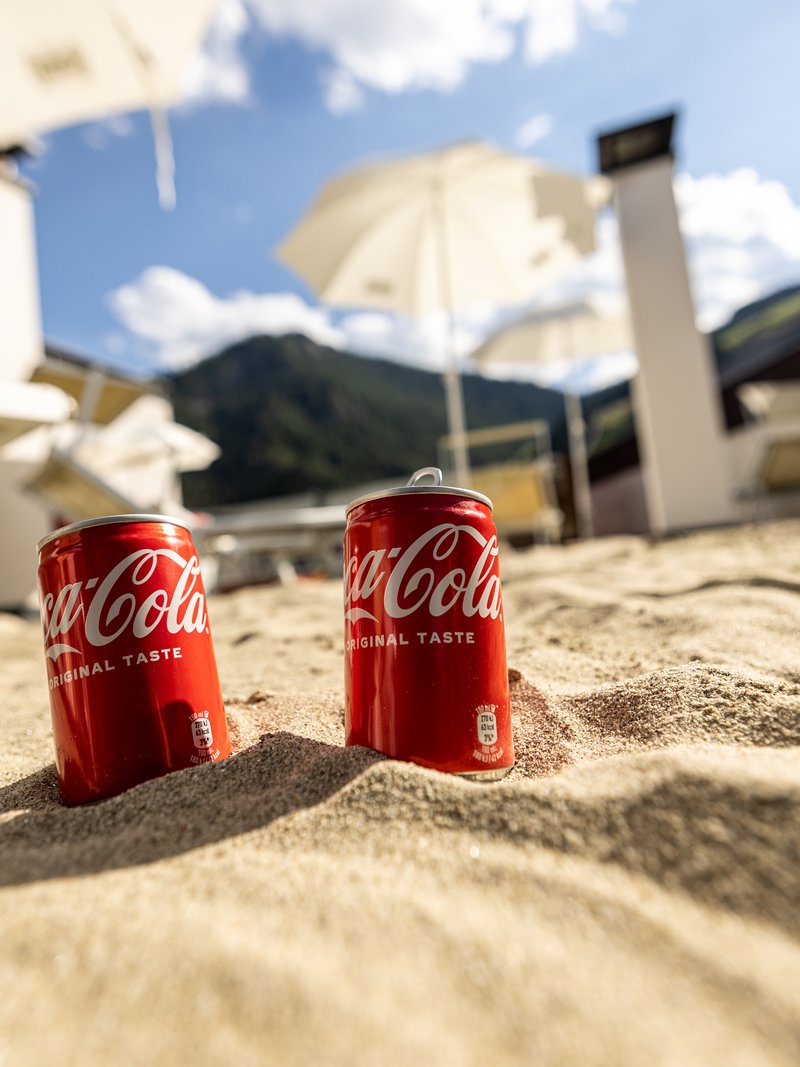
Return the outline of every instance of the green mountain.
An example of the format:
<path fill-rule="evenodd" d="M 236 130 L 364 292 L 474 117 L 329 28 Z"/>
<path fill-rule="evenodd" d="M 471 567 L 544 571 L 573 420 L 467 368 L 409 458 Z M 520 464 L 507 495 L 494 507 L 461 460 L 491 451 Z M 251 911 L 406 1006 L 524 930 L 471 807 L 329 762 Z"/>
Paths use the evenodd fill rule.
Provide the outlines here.
<path fill-rule="evenodd" d="M 405 479 L 413 470 L 437 462 L 437 439 L 446 432 L 444 393 L 439 375 L 390 362 L 356 356 L 320 346 L 302 336 L 258 337 L 242 342 L 168 380 L 177 419 L 221 444 L 222 455 L 208 470 L 183 476 L 186 506 L 201 508 L 316 490 L 322 491 L 390 477 Z M 493 381 L 469 374 L 463 378 L 467 421 L 471 430 L 541 417 L 551 422 L 555 447 L 563 449 L 564 425 L 562 394 L 530 384 Z"/>

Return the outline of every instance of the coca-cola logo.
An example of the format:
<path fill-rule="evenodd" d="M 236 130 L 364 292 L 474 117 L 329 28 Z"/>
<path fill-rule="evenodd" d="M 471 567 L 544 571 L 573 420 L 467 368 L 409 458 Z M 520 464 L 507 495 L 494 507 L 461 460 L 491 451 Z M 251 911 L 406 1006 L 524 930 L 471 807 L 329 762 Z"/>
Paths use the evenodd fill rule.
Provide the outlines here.
<path fill-rule="evenodd" d="M 42 598 L 41 611 L 47 657 L 55 661 L 63 653 L 81 653 L 66 638 L 82 618 L 86 643 L 99 648 L 108 645 L 128 632 L 138 639 L 148 636 L 163 622 L 169 634 L 203 632 L 207 625 L 205 597 L 197 585 L 201 574 L 197 555 L 187 559 L 169 548 L 138 550 L 125 557 L 102 579 L 96 577 L 66 585 L 56 593 L 49 592 Z M 145 596 L 143 588 L 152 579 L 157 567 L 165 561 L 174 565 L 180 573 L 170 591 L 162 587 L 150 589 Z M 96 590 L 88 601 L 86 594 L 91 590 Z"/>
<path fill-rule="evenodd" d="M 364 604 L 382 596 L 384 613 L 394 619 L 405 618 L 423 609 L 436 618 L 457 607 L 465 617 L 499 618 L 502 608 L 500 580 L 497 565 L 498 545 L 496 536 L 486 537 L 476 528 L 467 524 L 442 523 L 425 532 L 404 550 L 398 547 L 372 550 L 361 557 L 354 553 L 345 563 L 345 617 L 350 623 L 366 618 L 378 622 L 377 617 Z M 476 553 L 471 570 L 459 565 L 446 570 L 444 565 L 464 542 L 475 541 Z"/>

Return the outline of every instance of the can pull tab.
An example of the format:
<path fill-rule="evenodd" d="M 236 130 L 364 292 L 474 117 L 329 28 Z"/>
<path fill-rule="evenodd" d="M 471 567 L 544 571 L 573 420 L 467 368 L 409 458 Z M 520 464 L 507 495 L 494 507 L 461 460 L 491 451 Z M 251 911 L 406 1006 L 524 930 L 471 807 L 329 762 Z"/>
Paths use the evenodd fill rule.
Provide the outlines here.
<path fill-rule="evenodd" d="M 433 479 L 432 486 L 442 486 L 443 478 L 443 474 L 442 470 L 436 467 L 425 467 L 414 472 L 407 483 L 407 487 L 413 487 L 418 485 L 423 478 L 429 477 Z"/>

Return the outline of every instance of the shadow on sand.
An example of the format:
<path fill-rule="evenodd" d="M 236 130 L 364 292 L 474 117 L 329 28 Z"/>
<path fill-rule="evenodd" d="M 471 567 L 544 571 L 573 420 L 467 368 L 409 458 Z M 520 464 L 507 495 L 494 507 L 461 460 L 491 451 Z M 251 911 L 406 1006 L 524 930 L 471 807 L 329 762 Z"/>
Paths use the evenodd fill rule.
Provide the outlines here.
<path fill-rule="evenodd" d="M 779 579 L 755 577 L 751 578 L 742 578 L 709 580 L 693 587 L 663 592 L 655 591 L 645 591 L 637 593 L 637 595 L 654 599 L 668 599 L 700 592 L 737 587 L 785 591 L 793 593 L 800 593 L 800 583 Z"/>
<path fill-rule="evenodd" d="M 6 816 L 0 824 L 0 886 L 19 885 L 46 879 L 76 876 L 153 862 L 265 826 L 279 818 L 324 802 L 383 756 L 366 749 L 337 747 L 284 732 L 265 735 L 259 743 L 221 763 L 178 772 L 143 784 L 119 796 L 91 805 L 67 809 L 58 803 L 54 766 L 50 766 L 0 790 L 0 813 Z"/>

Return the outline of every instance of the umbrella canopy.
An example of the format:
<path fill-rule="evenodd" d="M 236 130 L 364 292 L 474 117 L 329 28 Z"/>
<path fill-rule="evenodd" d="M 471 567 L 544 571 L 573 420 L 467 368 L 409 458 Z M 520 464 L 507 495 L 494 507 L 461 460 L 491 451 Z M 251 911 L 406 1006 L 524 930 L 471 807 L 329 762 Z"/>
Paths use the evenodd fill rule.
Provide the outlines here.
<path fill-rule="evenodd" d="M 329 182 L 304 218 L 277 249 L 279 258 L 302 275 L 325 302 L 338 306 L 383 308 L 417 316 L 441 309 L 450 311 L 482 301 L 510 305 L 530 298 L 535 289 L 595 247 L 594 227 L 596 210 L 608 190 L 605 183 L 551 171 L 531 160 L 507 153 L 489 144 L 477 142 L 460 144 L 429 153 L 361 167 Z"/>
<path fill-rule="evenodd" d="M 199 46 L 217 0 L 177 0 L 166 4 L 159 0 L 70 0 L 69 4 L 52 0 L 0 0 L 0 149 L 26 143 L 33 134 L 122 111 L 147 107 L 152 113 L 163 186 L 171 177 L 171 155 L 165 128 L 157 116 L 161 109 L 181 98 L 181 81 L 188 59 Z"/>
<path fill-rule="evenodd" d="M 483 301 L 507 306 L 530 298 L 536 289 L 594 248 L 594 214 L 608 193 L 605 180 L 579 178 L 548 170 L 532 160 L 509 154 L 489 144 L 476 142 L 456 145 L 433 152 L 358 168 L 329 182 L 307 214 L 277 249 L 279 258 L 299 273 L 327 304 L 342 307 L 374 307 L 418 316 L 441 309 L 449 313 L 451 323 L 450 368 L 446 378 L 450 431 L 459 445 L 456 451 L 457 476 L 468 483 L 463 404 L 452 343 L 452 314 L 458 309 Z"/>
<path fill-rule="evenodd" d="M 485 341 L 473 354 L 472 360 L 479 365 L 571 362 L 583 357 L 633 348 L 632 330 L 627 315 L 609 312 L 596 302 L 586 300 L 550 308 L 529 311 L 499 330 Z M 565 393 L 565 407 L 577 529 L 581 536 L 592 536 L 591 500 L 585 432 L 580 399 L 574 391 L 567 389 Z"/>
<path fill-rule="evenodd" d="M 548 308 L 534 309 L 511 321 L 486 340 L 473 354 L 472 359 L 481 364 L 543 364 L 570 361 L 603 353 L 613 353 L 634 347 L 631 325 L 627 314 L 606 310 L 600 304 L 588 299 Z"/>

